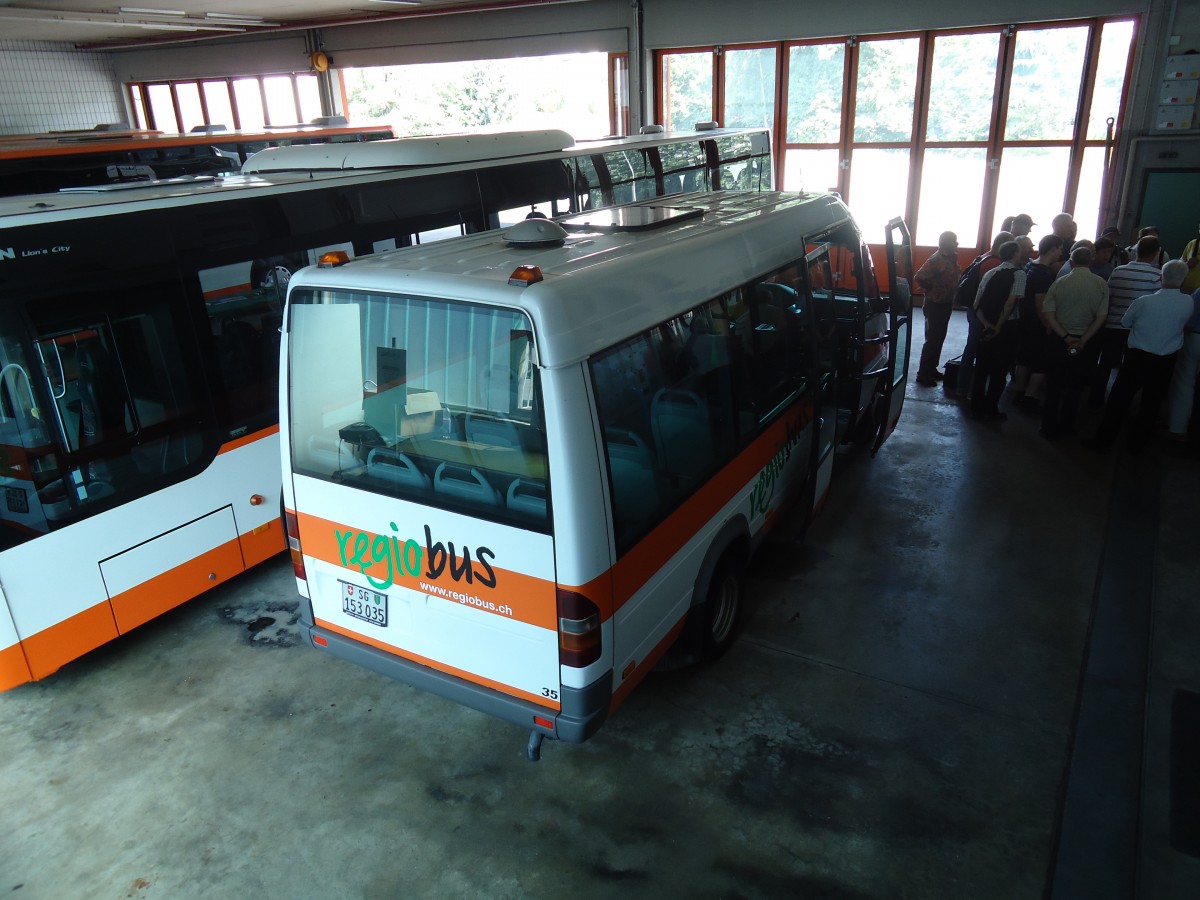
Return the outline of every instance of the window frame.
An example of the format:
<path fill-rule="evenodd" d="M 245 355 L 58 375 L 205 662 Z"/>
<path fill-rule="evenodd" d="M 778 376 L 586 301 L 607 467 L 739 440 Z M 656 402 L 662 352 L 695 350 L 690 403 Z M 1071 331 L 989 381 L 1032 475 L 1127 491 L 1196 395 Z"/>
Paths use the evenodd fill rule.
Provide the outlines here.
<path fill-rule="evenodd" d="M 837 191 L 848 203 L 853 204 L 852 179 L 855 149 L 908 149 L 909 169 L 904 216 L 913 234 L 917 234 L 927 149 L 982 149 L 986 156 L 978 226 L 974 235 L 960 235 L 960 245 L 965 254 L 973 240 L 976 251 L 989 245 L 996 215 L 1000 174 L 1005 150 L 1018 148 L 1069 147 L 1066 182 L 1063 188 L 1062 210 L 1074 214 L 1088 150 L 1105 149 L 1105 162 L 1099 187 L 1100 213 L 1103 217 L 1113 177 L 1112 152 L 1127 113 L 1135 53 L 1143 22 L 1139 15 L 1118 15 L 1053 21 L 874 34 L 867 37 L 829 36 L 770 42 L 655 49 L 653 56 L 656 82 L 654 111 L 657 121 L 665 123 L 666 92 L 662 76 L 665 57 L 676 54 L 706 52 L 712 54 L 712 115 L 723 126 L 726 80 L 724 53 L 726 49 L 776 49 L 776 110 L 772 134 L 777 185 L 785 182 L 788 150 L 836 150 L 838 154 Z M 1005 135 L 1017 41 L 1022 32 L 1086 27 L 1088 31 L 1077 97 L 1075 121 L 1070 139 L 1006 140 Z M 932 140 L 927 136 L 934 50 L 939 37 L 990 34 L 998 35 L 997 62 L 987 136 L 977 140 Z M 916 37 L 919 41 L 912 131 L 908 141 L 861 141 L 854 136 L 860 51 L 863 43 Z M 845 43 L 840 136 L 836 142 L 789 142 L 787 116 L 792 47 Z M 1116 115 L 1106 138 L 1087 137 L 1105 28 L 1116 23 L 1131 23 L 1132 31 Z"/>

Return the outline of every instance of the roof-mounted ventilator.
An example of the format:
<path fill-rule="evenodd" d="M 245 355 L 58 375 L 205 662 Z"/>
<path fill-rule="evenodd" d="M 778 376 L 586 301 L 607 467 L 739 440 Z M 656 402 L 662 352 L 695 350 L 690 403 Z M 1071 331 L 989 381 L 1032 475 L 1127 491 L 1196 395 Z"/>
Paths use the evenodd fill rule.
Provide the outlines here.
<path fill-rule="evenodd" d="M 533 248 L 562 246 L 568 234 L 564 228 L 554 221 L 543 218 L 528 218 L 504 231 L 504 240 L 510 246 L 524 248 Z"/>
<path fill-rule="evenodd" d="M 642 206 L 606 208 L 564 219 L 561 224 L 566 231 L 583 231 L 613 233 L 647 231 L 703 216 L 705 210 L 695 207 Z"/>

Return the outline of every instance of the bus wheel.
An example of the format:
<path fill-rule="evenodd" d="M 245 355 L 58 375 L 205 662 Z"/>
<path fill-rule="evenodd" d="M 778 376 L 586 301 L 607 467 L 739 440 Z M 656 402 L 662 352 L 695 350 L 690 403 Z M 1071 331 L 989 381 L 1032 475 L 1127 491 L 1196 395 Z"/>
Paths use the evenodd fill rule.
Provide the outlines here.
<path fill-rule="evenodd" d="M 742 609 L 744 577 L 741 562 L 736 556 L 730 555 L 724 558 L 718 566 L 709 585 L 706 601 L 706 623 L 702 655 L 704 660 L 709 661 L 719 658 L 731 645 L 736 632 Z"/>

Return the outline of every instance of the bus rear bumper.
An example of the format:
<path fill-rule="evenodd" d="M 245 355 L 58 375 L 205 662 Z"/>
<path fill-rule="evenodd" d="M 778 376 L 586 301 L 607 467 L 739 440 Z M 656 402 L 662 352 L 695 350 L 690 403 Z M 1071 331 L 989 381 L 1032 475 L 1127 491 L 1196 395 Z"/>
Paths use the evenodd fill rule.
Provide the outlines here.
<path fill-rule="evenodd" d="M 545 737 L 572 743 L 581 743 L 595 733 L 605 721 L 612 696 L 612 670 L 584 688 L 561 687 L 559 712 L 431 668 L 320 627 L 301 621 L 301 626 L 311 646 L 401 682 L 507 721 L 526 729 L 541 732 Z M 534 719 L 553 722 L 553 728 L 547 728 Z"/>

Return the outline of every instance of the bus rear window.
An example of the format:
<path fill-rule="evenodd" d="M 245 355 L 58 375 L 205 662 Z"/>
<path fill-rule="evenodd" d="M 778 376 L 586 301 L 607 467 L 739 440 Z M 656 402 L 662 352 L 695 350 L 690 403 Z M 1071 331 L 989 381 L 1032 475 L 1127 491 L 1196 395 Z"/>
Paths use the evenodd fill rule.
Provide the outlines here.
<path fill-rule="evenodd" d="M 288 375 L 293 471 L 360 489 L 542 531 L 549 531 L 549 492 L 545 434 L 530 321 L 519 311 L 403 295 L 299 289 L 293 293 L 290 317 Z"/>

